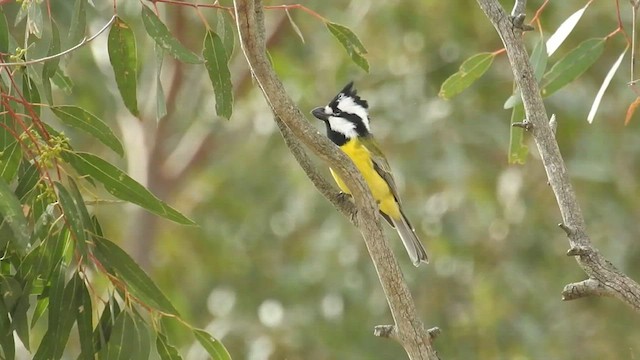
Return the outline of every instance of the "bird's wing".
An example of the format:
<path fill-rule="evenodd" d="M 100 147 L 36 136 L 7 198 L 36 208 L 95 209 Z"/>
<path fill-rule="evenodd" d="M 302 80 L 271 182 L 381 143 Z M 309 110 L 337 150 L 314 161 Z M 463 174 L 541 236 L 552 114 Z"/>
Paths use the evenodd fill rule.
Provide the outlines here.
<path fill-rule="evenodd" d="M 359 138 L 364 147 L 368 150 L 371 155 L 371 159 L 375 170 L 387 183 L 397 203 L 401 205 L 400 199 L 394 179 L 392 175 L 390 166 L 386 158 L 380 149 L 373 135 L 370 134 Z"/>

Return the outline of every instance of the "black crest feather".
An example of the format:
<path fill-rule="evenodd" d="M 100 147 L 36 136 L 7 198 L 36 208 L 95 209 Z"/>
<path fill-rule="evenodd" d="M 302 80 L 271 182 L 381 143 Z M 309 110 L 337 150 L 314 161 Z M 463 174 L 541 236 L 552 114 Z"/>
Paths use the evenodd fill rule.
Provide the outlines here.
<path fill-rule="evenodd" d="M 358 104 L 368 110 L 368 102 L 360 98 L 357 94 L 357 90 L 353 86 L 355 82 L 351 81 L 339 92 L 329 104 L 330 108 L 337 109 L 337 105 L 339 100 L 343 97 L 349 97 L 353 99 L 356 104 Z"/>

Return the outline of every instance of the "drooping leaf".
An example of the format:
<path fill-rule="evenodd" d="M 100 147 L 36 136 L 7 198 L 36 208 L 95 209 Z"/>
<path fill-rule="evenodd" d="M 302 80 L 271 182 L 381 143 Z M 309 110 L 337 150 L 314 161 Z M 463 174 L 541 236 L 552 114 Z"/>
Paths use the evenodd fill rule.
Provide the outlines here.
<path fill-rule="evenodd" d="M 510 134 L 509 157 L 509 164 L 525 164 L 528 152 L 528 147 L 524 143 L 524 129 L 511 126 Z M 513 107 L 511 120 L 511 124 L 519 122 L 522 122 L 525 117 L 524 107 L 522 103 L 521 103 Z"/>
<path fill-rule="evenodd" d="M 84 199 L 76 183 L 72 177 L 68 177 L 68 189 L 71 196 L 79 212 L 82 222 L 84 228 L 87 233 L 91 234 L 95 234 L 94 224 L 92 219 L 85 204 Z"/>
<path fill-rule="evenodd" d="M 292 27 L 294 31 L 298 36 L 301 40 L 304 45 L 305 41 L 305 40 L 303 35 L 300 29 L 295 22 L 291 16 L 289 11 L 287 10 L 289 9 L 285 9 L 285 12 L 288 18 L 289 22 Z"/>
<path fill-rule="evenodd" d="M 22 159 L 22 150 L 19 141 L 15 141 L 1 151 L 0 156 L 0 176 L 5 182 L 9 183 L 13 180 L 16 175 Z"/>
<path fill-rule="evenodd" d="M 75 240 L 76 245 L 83 255 L 86 253 L 86 244 L 87 240 L 83 220 L 77 205 L 70 193 L 60 182 L 54 182 L 58 193 L 59 202 L 63 210 L 66 222 L 69 226 Z"/>
<path fill-rule="evenodd" d="M 339 42 L 347 52 L 347 53 L 351 58 L 353 62 L 368 73 L 369 71 L 369 64 L 367 59 L 363 56 L 367 54 L 367 50 L 361 42 L 357 35 L 348 28 L 339 24 L 331 22 L 326 22 L 325 24 L 330 32 Z"/>
<path fill-rule="evenodd" d="M 13 327 L 16 333 L 23 344 L 28 350 L 30 346 L 29 344 L 30 336 L 28 318 L 28 312 L 30 309 L 30 302 L 28 284 L 23 290 L 21 295 L 12 313 L 12 317 Z"/>
<path fill-rule="evenodd" d="M 5 53 L 5 54 L 9 53 L 9 30 L 7 20 L 4 12 L 0 12 L 0 52 Z"/>
<path fill-rule="evenodd" d="M 95 180 L 103 184 L 106 190 L 117 198 L 134 203 L 152 212 L 165 218 L 181 224 L 190 225 L 194 224 L 192 221 L 156 197 L 148 190 L 125 173 L 105 160 L 95 155 L 89 153 L 75 152 L 66 152 L 62 154 L 63 159 L 73 167 L 76 171 L 82 175 L 88 175 Z"/>
<path fill-rule="evenodd" d="M 203 330 L 195 329 L 194 328 L 193 332 L 198 342 L 202 345 L 213 360 L 231 360 L 231 356 L 221 342 L 213 338 L 210 334 Z"/>
<path fill-rule="evenodd" d="M 26 70 L 23 74 L 23 81 L 22 86 L 23 96 L 29 104 L 24 106 L 24 110 L 26 114 L 30 114 L 30 108 L 38 117 L 40 114 L 40 106 L 31 106 L 30 104 L 36 104 L 40 103 L 41 99 L 35 80 L 27 75 Z M 32 69 L 31 67 L 26 69 Z"/>
<path fill-rule="evenodd" d="M 32 34 L 38 38 L 42 38 L 43 24 L 44 22 L 42 12 L 42 3 L 37 1 L 32 1 L 27 4 L 27 28 L 29 33 Z"/>
<path fill-rule="evenodd" d="M 150 343 L 148 330 L 144 324 L 136 320 L 136 315 L 131 315 L 128 311 L 123 311 L 118 316 L 114 324 L 111 335 L 106 347 L 101 349 L 99 356 L 101 359 L 112 360 L 149 359 Z"/>
<path fill-rule="evenodd" d="M 2 352 L 0 353 L 4 359 L 11 360 L 15 360 L 15 345 L 13 333 L 11 325 L 11 321 L 9 316 L 9 312 L 4 302 L 2 297 L 0 297 L 0 349 Z M 163 360 L 165 359 L 163 356 Z"/>
<path fill-rule="evenodd" d="M 166 116 L 167 112 L 164 90 L 163 89 L 161 79 L 161 74 L 164 56 L 164 50 L 156 43 L 154 47 L 156 58 L 156 117 L 157 121 Z"/>
<path fill-rule="evenodd" d="M 131 294 L 138 298 L 146 304 L 168 314 L 178 315 L 178 313 L 171 303 L 155 284 L 133 259 L 124 251 L 115 244 L 107 239 L 96 237 L 94 240 L 96 245 L 95 254 L 102 264 L 109 267 L 115 271 L 115 275 L 122 279 L 127 286 Z"/>
<path fill-rule="evenodd" d="M 94 359 L 95 350 L 94 346 L 92 332 L 93 334 L 92 315 L 92 304 L 90 294 L 84 282 L 81 282 L 79 288 L 76 317 L 77 327 L 81 351 L 80 359 Z"/>
<path fill-rule="evenodd" d="M 153 11 L 146 6 L 142 6 L 142 18 L 143 24 L 147 32 L 156 43 L 170 54 L 176 59 L 185 63 L 194 64 L 202 63 L 202 59 L 182 45 L 169 31 L 165 24 L 161 21 Z"/>
<path fill-rule="evenodd" d="M 42 315 L 44 315 L 45 311 L 48 309 L 49 301 L 49 297 L 47 293 L 47 296 L 43 296 L 39 297 L 32 317 L 31 324 L 31 328 L 33 328 Z"/>
<path fill-rule="evenodd" d="M 26 168 L 23 174 L 19 177 L 19 181 L 15 191 L 15 195 L 20 201 L 24 200 L 26 195 L 35 187 L 40 179 L 40 174 L 37 166 L 32 163 L 29 163 Z"/>
<path fill-rule="evenodd" d="M 573 30 L 581 18 L 583 14 L 591 2 L 587 2 L 585 6 L 577 11 L 567 18 L 549 38 L 546 44 L 546 52 L 548 56 L 551 56 L 561 45 L 566 39 Z"/>
<path fill-rule="evenodd" d="M 70 126 L 84 131 L 91 135 L 92 135 L 106 145 L 120 156 L 124 156 L 124 150 L 122 144 L 107 124 L 93 114 L 82 108 L 69 105 L 64 105 L 60 106 L 55 106 L 51 107 L 52 112 L 64 123 Z"/>
<path fill-rule="evenodd" d="M 227 62 L 231 59 L 234 50 L 235 44 L 235 39 L 234 32 L 235 24 L 233 19 L 227 12 L 223 11 L 217 11 L 217 17 L 216 32 L 220 37 L 224 45 L 225 51 L 227 55 Z"/>
<path fill-rule="evenodd" d="M 104 349 L 110 338 L 115 320 L 119 315 L 121 310 L 117 302 L 113 296 L 110 296 L 96 327 L 93 333 L 93 343 L 96 351 Z"/>
<path fill-rule="evenodd" d="M 495 53 L 486 52 L 484 53 L 479 53 L 472 56 L 463 62 L 459 70 L 444 81 L 439 92 L 439 97 L 446 99 L 450 99 L 460 93 L 471 85 L 487 71 L 491 65 L 495 57 Z"/>
<path fill-rule="evenodd" d="M 29 245 L 29 228 L 20 203 L 9 186 L 5 181 L 0 181 L 0 214 L 2 217 L 2 223 L 10 228 L 13 234 L 12 240 L 10 238 L 10 243 L 19 254 L 24 255 Z"/>
<path fill-rule="evenodd" d="M 67 94 L 71 94 L 73 86 L 73 83 L 70 78 L 65 75 L 63 71 L 59 68 L 58 68 L 52 80 L 55 85 L 62 90 Z"/>
<path fill-rule="evenodd" d="M 232 113 L 233 99 L 232 86 L 230 74 L 227 62 L 227 54 L 221 39 L 218 35 L 211 31 L 207 31 L 204 41 L 203 50 L 203 56 L 205 60 L 205 66 L 207 70 L 214 89 L 216 101 L 216 113 L 219 115 L 229 119 Z"/>
<path fill-rule="evenodd" d="M 64 267 L 62 267 L 56 279 L 52 286 L 50 300 L 50 309 L 56 309 L 49 311 L 49 319 L 48 328 L 38 350 L 34 356 L 34 360 L 45 359 L 61 359 L 71 330 L 76 318 L 79 298 L 83 281 L 77 272 L 64 287 Z"/>
<path fill-rule="evenodd" d="M 134 116 L 139 117 L 136 92 L 137 88 L 137 48 L 134 33 L 130 26 L 120 18 L 117 17 L 110 30 L 108 40 L 108 53 L 120 94 L 126 107 Z"/>
<path fill-rule="evenodd" d="M 161 333 L 157 333 L 156 344 L 156 348 L 159 355 L 162 360 L 182 360 L 182 358 L 175 347 L 168 343 L 166 336 Z"/>
<path fill-rule="evenodd" d="M 605 38 L 593 38 L 584 41 L 555 64 L 544 76 L 542 82 L 542 95 L 546 97 L 552 94 L 562 88 L 576 79 L 595 63 L 604 50 Z"/>
<path fill-rule="evenodd" d="M 68 37 L 67 41 L 68 43 L 67 47 L 71 48 L 81 42 L 85 35 L 86 27 L 86 4 L 87 0 L 76 0 L 74 6 L 73 12 L 70 25 Z"/>
<path fill-rule="evenodd" d="M 624 124 L 627 126 L 634 114 L 638 106 L 640 106 L 640 97 L 637 97 L 629 106 L 627 110 Z"/>
<path fill-rule="evenodd" d="M 628 46 L 620 55 L 614 63 L 605 77 L 597 94 L 592 104 L 592 106 L 588 115 L 587 120 L 590 123 L 592 123 L 594 119 L 600 104 L 605 92 L 618 69 L 621 64 L 624 57 L 627 51 Z"/>
<path fill-rule="evenodd" d="M 59 65 L 60 57 L 55 57 L 51 59 L 46 61 L 43 66 L 42 73 L 43 89 L 48 102 L 52 105 L 53 101 L 51 90 L 51 84 L 50 80 L 55 74 L 57 70 Z M 47 55 L 49 56 L 54 55 L 60 53 L 60 37 L 58 29 L 54 21 L 51 21 L 51 40 L 48 51 Z"/>

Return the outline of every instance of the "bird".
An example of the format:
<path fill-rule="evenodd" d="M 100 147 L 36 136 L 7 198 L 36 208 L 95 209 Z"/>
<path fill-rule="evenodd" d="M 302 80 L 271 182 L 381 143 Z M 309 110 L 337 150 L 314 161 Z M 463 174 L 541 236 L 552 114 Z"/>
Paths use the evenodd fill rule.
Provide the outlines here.
<path fill-rule="evenodd" d="M 413 265 L 418 266 L 422 263 L 428 263 L 428 255 L 405 214 L 389 164 L 371 132 L 367 101 L 358 96 L 352 80 L 325 106 L 317 107 L 311 111 L 312 115 L 326 124 L 326 136 L 349 157 L 362 175 L 378 205 L 380 214 L 398 233 L 408 253 Z M 341 191 L 347 194 L 352 195 L 344 182 L 336 172 L 330 168 L 330 172 Z"/>

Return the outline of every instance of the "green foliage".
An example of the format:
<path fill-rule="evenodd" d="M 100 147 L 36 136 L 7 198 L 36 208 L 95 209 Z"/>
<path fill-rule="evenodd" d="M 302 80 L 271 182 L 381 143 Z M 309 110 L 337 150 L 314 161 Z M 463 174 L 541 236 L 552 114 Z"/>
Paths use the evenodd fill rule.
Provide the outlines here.
<path fill-rule="evenodd" d="M 442 85 L 439 94 L 439 96 L 445 99 L 450 99 L 460 93 L 471 85 L 487 71 L 493 62 L 496 54 L 487 52 L 473 55 L 462 63 L 458 72 L 457 72 L 447 79 Z"/>
<path fill-rule="evenodd" d="M 142 11 L 141 15 L 144 26 L 148 34 L 159 46 L 165 50 L 176 59 L 185 63 L 196 64 L 202 63 L 202 59 L 182 45 L 170 32 L 166 26 L 156 15 L 152 10 L 145 6 L 142 6 Z"/>
<path fill-rule="evenodd" d="M 230 119 L 232 112 L 233 99 L 231 77 L 228 67 L 228 62 L 232 53 L 227 53 L 232 50 L 232 45 L 225 47 L 221 38 L 214 31 L 207 31 L 204 41 L 203 48 L 203 57 L 205 60 L 205 66 L 209 75 L 214 91 L 216 99 L 216 111 L 217 115 Z"/>
<path fill-rule="evenodd" d="M 363 56 L 367 54 L 366 49 L 355 33 L 345 26 L 335 23 L 327 21 L 325 24 L 328 30 L 343 47 L 351 58 L 353 62 L 365 71 L 369 73 L 369 61 Z"/>
<path fill-rule="evenodd" d="M 137 71 L 138 67 L 137 54 L 137 48 L 135 38 L 133 31 L 128 24 L 118 17 L 117 17 L 110 30 L 108 41 L 109 58 L 114 72 L 117 85 L 125 105 L 134 116 L 139 116 L 139 112 L 137 102 Z"/>

